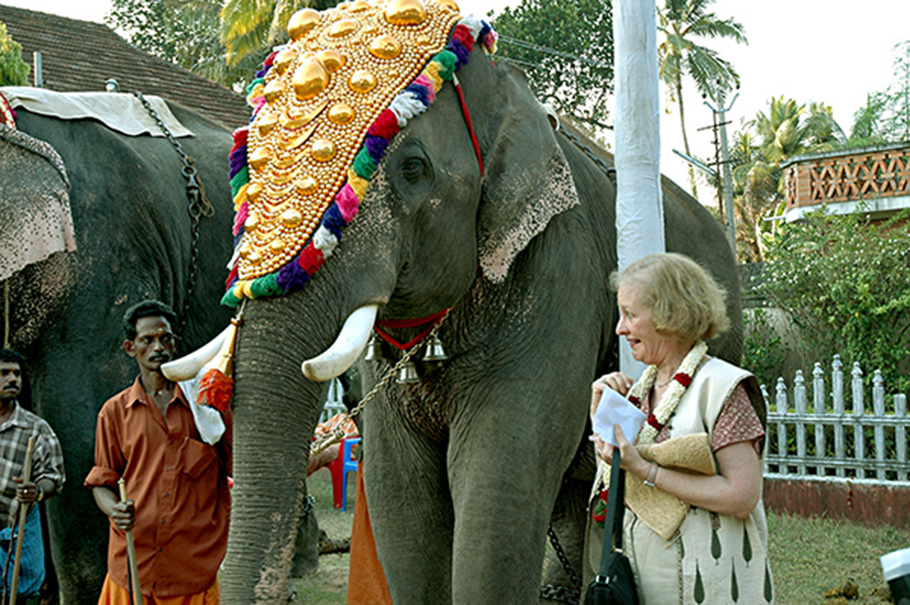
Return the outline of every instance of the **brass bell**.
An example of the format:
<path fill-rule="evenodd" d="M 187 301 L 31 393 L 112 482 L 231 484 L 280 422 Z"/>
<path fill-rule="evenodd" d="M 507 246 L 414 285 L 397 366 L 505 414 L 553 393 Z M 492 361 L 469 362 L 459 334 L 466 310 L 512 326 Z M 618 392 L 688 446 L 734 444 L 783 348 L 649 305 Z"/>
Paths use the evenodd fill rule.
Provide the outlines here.
<path fill-rule="evenodd" d="M 423 360 L 425 362 L 439 362 L 446 361 L 448 357 L 445 352 L 443 345 L 437 334 L 434 334 L 427 345 Z"/>
<path fill-rule="evenodd" d="M 375 333 L 372 333 L 368 342 L 364 358 L 365 361 L 373 361 L 382 358 L 381 346 Z"/>
<path fill-rule="evenodd" d="M 420 382 L 421 379 L 416 366 L 410 359 L 399 371 L 399 373 L 396 382 L 400 384 L 412 384 Z"/>

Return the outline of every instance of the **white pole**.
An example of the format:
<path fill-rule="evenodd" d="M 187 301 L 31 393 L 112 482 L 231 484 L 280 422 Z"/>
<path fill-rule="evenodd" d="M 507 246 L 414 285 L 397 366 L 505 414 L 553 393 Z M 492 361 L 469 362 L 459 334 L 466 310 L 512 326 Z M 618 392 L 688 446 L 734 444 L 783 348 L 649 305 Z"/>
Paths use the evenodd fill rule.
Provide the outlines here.
<path fill-rule="evenodd" d="M 659 164 L 660 147 L 659 126 L 660 120 L 657 51 L 656 5 L 654 0 L 613 0 L 616 100 L 615 109 L 615 162 L 618 183 L 616 205 L 617 252 L 620 270 L 647 254 L 665 252 L 665 240 Z M 640 375 L 644 366 L 634 360 L 625 339 L 620 341 L 620 364 L 623 371 L 633 376 Z"/>

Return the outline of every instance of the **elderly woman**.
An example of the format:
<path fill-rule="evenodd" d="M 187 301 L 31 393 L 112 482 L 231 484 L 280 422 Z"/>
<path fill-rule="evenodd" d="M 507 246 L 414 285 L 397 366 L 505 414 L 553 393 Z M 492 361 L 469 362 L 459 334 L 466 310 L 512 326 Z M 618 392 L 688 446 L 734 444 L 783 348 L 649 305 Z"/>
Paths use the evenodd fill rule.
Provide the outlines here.
<path fill-rule="evenodd" d="M 592 386 L 592 416 L 606 387 L 628 398 L 648 416 L 633 446 L 617 424 L 613 429 L 626 473 L 626 505 L 623 544 L 632 566 L 640 599 L 644 605 L 671 603 L 771 603 L 774 598 L 767 552 L 767 526 L 761 498 L 765 407 L 755 378 L 745 370 L 706 354 L 705 341 L 728 328 L 724 292 L 704 269 L 687 257 L 677 254 L 656 254 L 645 257 L 611 278 L 621 316 L 615 332 L 628 341 L 635 359 L 649 366 L 637 382 L 619 371 L 597 379 Z M 585 569 L 589 577 L 599 569 L 603 536 L 602 498 L 608 497 L 602 484 L 614 449 L 595 434 L 593 438 L 600 463 L 592 499 L 593 519 L 589 517 Z"/>

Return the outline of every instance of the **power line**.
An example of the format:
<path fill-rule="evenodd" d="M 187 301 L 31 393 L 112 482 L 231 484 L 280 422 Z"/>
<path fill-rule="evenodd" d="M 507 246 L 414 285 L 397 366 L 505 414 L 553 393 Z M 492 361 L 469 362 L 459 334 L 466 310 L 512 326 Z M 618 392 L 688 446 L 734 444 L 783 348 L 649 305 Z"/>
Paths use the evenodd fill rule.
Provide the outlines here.
<path fill-rule="evenodd" d="M 605 69 L 609 69 L 613 66 L 569 53 L 507 36 L 501 35 L 497 40 L 542 53 L 561 57 L 585 63 L 598 68 Z"/>

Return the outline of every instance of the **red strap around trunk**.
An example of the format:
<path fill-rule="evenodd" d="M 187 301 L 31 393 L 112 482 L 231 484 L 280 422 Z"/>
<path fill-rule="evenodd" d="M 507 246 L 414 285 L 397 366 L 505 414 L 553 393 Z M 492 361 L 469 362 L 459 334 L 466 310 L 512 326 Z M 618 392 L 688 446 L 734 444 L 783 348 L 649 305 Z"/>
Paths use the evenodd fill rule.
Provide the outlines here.
<path fill-rule="evenodd" d="M 448 307 L 442 311 L 427 317 L 410 319 L 388 320 L 379 320 L 374 327 L 376 333 L 393 346 L 401 350 L 406 350 L 426 337 L 432 330 L 446 315 L 449 311 Z M 425 325 L 428 326 L 422 330 L 412 339 L 406 343 L 401 343 L 387 333 L 381 328 L 411 328 Z"/>

